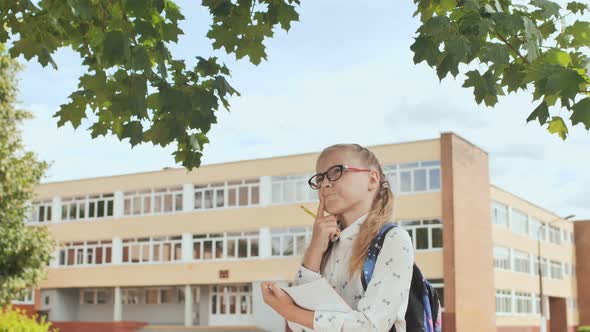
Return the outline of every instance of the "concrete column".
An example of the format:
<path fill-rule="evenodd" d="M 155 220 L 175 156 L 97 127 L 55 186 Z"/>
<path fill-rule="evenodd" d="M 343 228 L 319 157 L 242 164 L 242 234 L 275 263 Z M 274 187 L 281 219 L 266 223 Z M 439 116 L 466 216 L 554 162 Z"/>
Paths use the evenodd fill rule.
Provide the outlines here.
<path fill-rule="evenodd" d="M 120 287 L 115 287 L 114 290 L 114 310 L 113 319 L 116 323 L 122 320 L 122 292 Z"/>
<path fill-rule="evenodd" d="M 115 191 L 114 194 L 113 216 L 115 218 L 119 218 L 123 217 L 124 213 L 124 196 L 123 192 L 119 191 Z"/>
<path fill-rule="evenodd" d="M 187 326 L 192 326 L 193 324 L 192 314 L 193 310 L 193 305 L 192 292 L 191 285 L 185 285 L 185 300 L 184 325 Z"/>
<path fill-rule="evenodd" d="M 118 237 L 114 237 L 112 241 L 112 263 L 115 264 L 122 264 L 123 255 L 122 246 L 122 239 Z"/>
<path fill-rule="evenodd" d="M 184 184 L 183 187 L 183 212 L 189 212 L 194 210 L 194 189 L 193 184 Z"/>
<path fill-rule="evenodd" d="M 269 176 L 261 176 L 260 179 L 260 205 L 262 206 L 266 206 L 271 204 L 272 202 L 272 188 L 271 177 Z"/>
<path fill-rule="evenodd" d="M 62 202 L 61 197 L 53 197 L 52 202 L 51 221 L 53 222 L 57 222 L 61 221 L 61 208 Z"/>
<path fill-rule="evenodd" d="M 259 233 L 259 257 L 262 258 L 266 258 L 271 257 L 271 235 L 270 228 L 268 227 L 263 227 L 265 228 L 260 228 Z"/>
<path fill-rule="evenodd" d="M 193 257 L 192 258 L 193 253 L 192 249 L 193 245 L 192 240 L 192 234 L 190 233 L 183 233 L 182 236 L 181 250 L 182 252 L 182 262 L 188 262 L 192 261 Z"/>

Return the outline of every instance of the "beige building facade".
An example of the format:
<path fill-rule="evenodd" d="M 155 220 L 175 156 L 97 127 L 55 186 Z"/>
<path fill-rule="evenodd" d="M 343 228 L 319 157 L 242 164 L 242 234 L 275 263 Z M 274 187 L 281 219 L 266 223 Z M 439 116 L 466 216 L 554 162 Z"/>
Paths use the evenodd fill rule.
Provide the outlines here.
<path fill-rule="evenodd" d="M 72 324 L 88 322 L 110 323 L 139 321 L 149 325 L 258 327 L 270 331 L 285 331 L 285 321 L 265 305 L 259 290 L 261 280 L 275 280 L 285 286 L 291 282 L 311 234 L 312 218 L 300 210 L 299 204 L 316 209 L 318 196 L 306 183 L 313 173 L 318 152 L 289 156 L 210 165 L 188 172 L 184 169 L 165 169 L 160 171 L 41 184 L 37 187 L 29 225 L 33 227 L 47 226 L 58 243 L 47 276 L 28 300 L 52 321 Z M 379 157 L 395 195 L 395 221 L 412 235 L 418 265 L 443 298 L 443 331 L 535 331 L 539 329 L 541 304 L 551 331 L 568 331 L 589 319 L 588 287 L 580 284 L 580 273 L 590 276 L 589 267 L 575 258 L 590 253 L 588 238 L 588 227 L 574 230 L 574 223 L 490 184 L 488 153 L 453 133 L 444 133 L 435 139 L 369 147 Z M 543 299 L 539 295 L 537 253 L 540 241 Z"/>

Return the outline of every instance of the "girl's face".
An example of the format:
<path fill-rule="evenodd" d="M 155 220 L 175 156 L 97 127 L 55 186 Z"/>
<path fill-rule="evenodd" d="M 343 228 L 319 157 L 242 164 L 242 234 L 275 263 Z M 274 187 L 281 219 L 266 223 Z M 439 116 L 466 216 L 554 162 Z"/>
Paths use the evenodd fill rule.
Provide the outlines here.
<path fill-rule="evenodd" d="M 373 201 L 374 192 L 379 182 L 377 171 L 373 170 L 370 172 L 357 172 L 344 170 L 341 177 L 337 180 L 331 183 L 325 176 L 317 195 L 323 195 L 325 202 L 325 210 L 332 215 L 341 215 L 352 210 L 356 207 L 361 206 L 366 206 L 367 200 Z M 334 149 L 323 154 L 316 164 L 316 173 L 325 172 L 331 167 L 337 165 L 347 165 L 351 167 L 362 168 L 368 168 L 354 152 L 343 149 Z"/>

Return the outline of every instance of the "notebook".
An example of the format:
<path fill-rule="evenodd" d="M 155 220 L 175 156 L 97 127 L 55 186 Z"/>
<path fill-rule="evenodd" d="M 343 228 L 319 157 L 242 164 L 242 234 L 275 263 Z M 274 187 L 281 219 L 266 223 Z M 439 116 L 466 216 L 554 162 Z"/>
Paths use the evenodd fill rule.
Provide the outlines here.
<path fill-rule="evenodd" d="M 334 289 L 325 278 L 321 278 L 312 282 L 301 285 L 290 287 L 282 287 L 283 290 L 289 294 L 297 305 L 305 309 L 312 311 L 317 311 L 315 310 L 338 312 L 346 313 L 352 311 L 350 307 Z"/>

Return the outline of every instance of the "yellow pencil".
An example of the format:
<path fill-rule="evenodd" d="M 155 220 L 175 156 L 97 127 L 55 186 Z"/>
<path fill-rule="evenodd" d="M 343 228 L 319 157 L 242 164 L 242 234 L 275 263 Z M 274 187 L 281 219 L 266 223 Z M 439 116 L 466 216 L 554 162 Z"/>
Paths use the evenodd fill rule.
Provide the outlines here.
<path fill-rule="evenodd" d="M 304 211 L 315 219 L 316 218 L 318 217 L 311 211 L 302 205 L 299 206 L 304 210 Z"/>
<path fill-rule="evenodd" d="M 314 219 L 318 217 L 311 211 L 304 206 L 302 205 L 299 206 L 305 211 L 303 212 L 305 212 L 314 218 Z M 340 233 L 340 232 L 338 229 L 336 235 L 337 237 Z"/>

